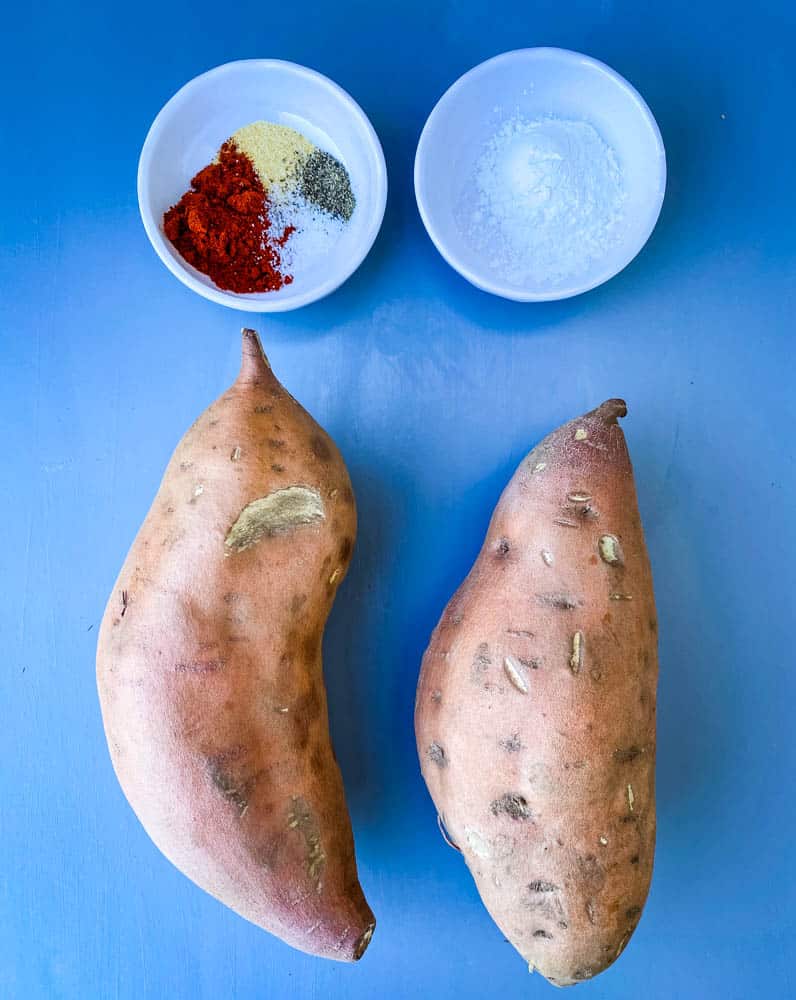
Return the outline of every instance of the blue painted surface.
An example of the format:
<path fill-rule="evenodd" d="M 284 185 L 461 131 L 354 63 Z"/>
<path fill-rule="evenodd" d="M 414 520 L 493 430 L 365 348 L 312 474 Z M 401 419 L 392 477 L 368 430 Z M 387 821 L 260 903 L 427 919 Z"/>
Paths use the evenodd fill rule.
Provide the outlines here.
<path fill-rule="evenodd" d="M 440 839 L 415 758 L 411 719 L 418 663 L 432 625 L 477 552 L 491 509 L 516 462 L 553 426 L 618 393 L 631 404 L 626 425 L 655 574 L 660 614 L 659 842 L 653 889 L 639 929 L 620 962 L 577 995 L 606 998 L 764 998 L 794 996 L 793 710 L 794 490 L 793 316 L 794 312 L 794 17 L 792 4 L 723 2 L 349 3 L 272 10 L 265 3 L 223 5 L 223 18 L 204 0 L 187 4 L 21 4 L 5 12 L 0 219 L 0 438 L 3 442 L 0 633 L 5 643 L 0 689 L 0 996 L 12 998 L 315 997 L 469 998 L 554 995 L 523 964 L 491 923 L 460 860 Z M 178 436 L 236 374 L 242 316 L 199 299 L 170 276 L 151 251 L 136 213 L 136 157 L 153 114 L 184 81 L 214 64 L 251 56 L 278 56 L 314 66 L 347 87 L 371 116 L 386 152 L 392 190 L 382 235 L 364 266 L 335 296 L 306 310 L 259 323 L 275 371 L 337 440 L 352 469 L 362 532 L 325 641 L 333 732 L 348 790 L 363 883 L 380 923 L 370 949 L 359 966 L 345 967 L 295 954 L 196 889 L 158 854 L 122 798 L 106 753 L 94 683 L 94 643 L 105 600 Z M 437 255 L 419 224 L 411 187 L 411 158 L 425 116 L 447 85 L 465 69 L 503 49 L 551 43 L 588 52 L 612 65 L 640 89 L 659 120 L 669 155 L 669 190 L 658 229 L 637 262 L 602 289 L 565 303 L 528 307 L 495 300 L 466 285 Z"/>

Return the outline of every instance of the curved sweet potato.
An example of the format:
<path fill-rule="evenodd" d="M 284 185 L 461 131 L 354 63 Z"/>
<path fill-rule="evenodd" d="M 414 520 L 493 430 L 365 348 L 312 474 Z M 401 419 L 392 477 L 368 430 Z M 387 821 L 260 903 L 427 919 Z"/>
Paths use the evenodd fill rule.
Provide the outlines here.
<path fill-rule="evenodd" d="M 347 961 L 359 959 L 370 939 L 375 923 L 359 884 L 341 777 L 330 742 L 321 661 L 322 632 L 337 588 L 349 565 L 356 531 L 355 503 L 346 468 L 333 442 L 274 377 L 254 331 L 243 330 L 243 363 L 237 381 L 193 425 L 176 449 L 150 511 L 121 570 L 102 623 L 97 654 L 98 688 L 112 761 L 127 798 L 156 845 L 185 874 L 235 911 L 306 953 Z"/>
<path fill-rule="evenodd" d="M 591 978 L 611 964 L 625 946 L 641 915 L 652 873 L 655 830 L 654 782 L 657 639 L 652 579 L 638 511 L 631 465 L 618 418 L 627 412 L 622 400 L 613 400 L 552 433 L 521 463 L 494 512 L 482 550 L 471 572 L 445 610 L 424 657 L 416 704 L 416 734 L 423 775 L 445 826 L 462 851 L 485 904 L 496 923 L 529 964 L 558 986 Z"/>

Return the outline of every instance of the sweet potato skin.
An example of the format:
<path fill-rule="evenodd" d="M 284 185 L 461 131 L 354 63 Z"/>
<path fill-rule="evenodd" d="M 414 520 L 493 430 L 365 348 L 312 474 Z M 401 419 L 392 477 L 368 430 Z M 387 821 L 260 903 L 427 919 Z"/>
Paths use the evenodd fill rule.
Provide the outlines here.
<path fill-rule="evenodd" d="M 491 917 L 531 967 L 559 987 L 587 980 L 609 966 L 622 951 L 640 918 L 651 880 L 655 837 L 654 789 L 657 628 L 651 572 L 638 510 L 631 464 L 618 418 L 627 412 L 623 400 L 613 400 L 555 431 L 524 459 L 500 499 L 476 563 L 442 615 L 423 660 L 416 702 L 416 737 L 423 776 L 449 835 L 461 850 Z"/>
<path fill-rule="evenodd" d="M 324 624 L 351 557 L 356 531 L 355 501 L 346 468 L 333 441 L 274 378 L 254 331 L 244 331 L 244 359 L 238 380 L 192 426 L 174 452 L 154 502 L 116 581 L 100 630 L 97 657 L 98 688 L 111 758 L 123 791 L 155 844 L 188 877 L 240 914 L 302 951 L 347 962 L 360 958 L 375 924 L 357 877 L 352 833 L 340 774 L 330 742 L 320 651 Z M 267 499 L 265 514 L 251 502 Z"/>

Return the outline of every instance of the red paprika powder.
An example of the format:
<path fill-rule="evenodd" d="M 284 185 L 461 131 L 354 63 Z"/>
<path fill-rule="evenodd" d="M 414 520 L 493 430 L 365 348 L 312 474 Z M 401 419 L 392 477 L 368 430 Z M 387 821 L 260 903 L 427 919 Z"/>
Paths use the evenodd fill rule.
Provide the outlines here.
<path fill-rule="evenodd" d="M 289 226 L 276 238 L 269 234 L 269 207 L 266 192 L 249 158 L 239 152 L 233 144 L 227 142 L 221 148 L 218 161 L 202 169 L 191 181 L 191 188 L 164 216 L 164 230 L 167 237 L 186 261 L 210 277 L 219 288 L 238 293 L 272 291 L 292 282 L 292 276 L 281 272 L 280 250 L 296 227 Z"/>

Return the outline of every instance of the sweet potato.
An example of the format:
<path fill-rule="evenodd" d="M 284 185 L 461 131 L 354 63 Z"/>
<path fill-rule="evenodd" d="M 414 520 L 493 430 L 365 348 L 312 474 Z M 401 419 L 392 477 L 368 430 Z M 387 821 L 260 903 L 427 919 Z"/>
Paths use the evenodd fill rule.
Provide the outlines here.
<path fill-rule="evenodd" d="M 110 753 L 121 787 L 154 843 L 188 877 L 237 912 L 302 951 L 344 961 L 358 960 L 369 943 L 375 922 L 358 882 L 352 833 L 341 778 L 330 743 L 321 658 L 322 633 L 333 599 L 350 561 L 356 530 L 355 502 L 346 468 L 334 443 L 274 377 L 254 331 L 243 330 L 243 361 L 238 379 L 192 426 L 175 450 L 153 504 L 116 581 L 101 627 L 97 656 L 98 687 Z"/>
<path fill-rule="evenodd" d="M 423 775 L 444 826 L 461 850 L 491 917 L 526 961 L 555 985 L 569 985 L 595 976 L 619 956 L 639 920 L 651 880 L 655 832 L 654 774 L 657 631 L 651 572 L 638 511 L 631 463 L 617 418 L 627 413 L 623 400 L 610 400 L 589 414 L 556 430 L 523 460 L 498 503 L 477 561 L 444 612 L 424 656 L 416 703 L 416 737 Z"/>

